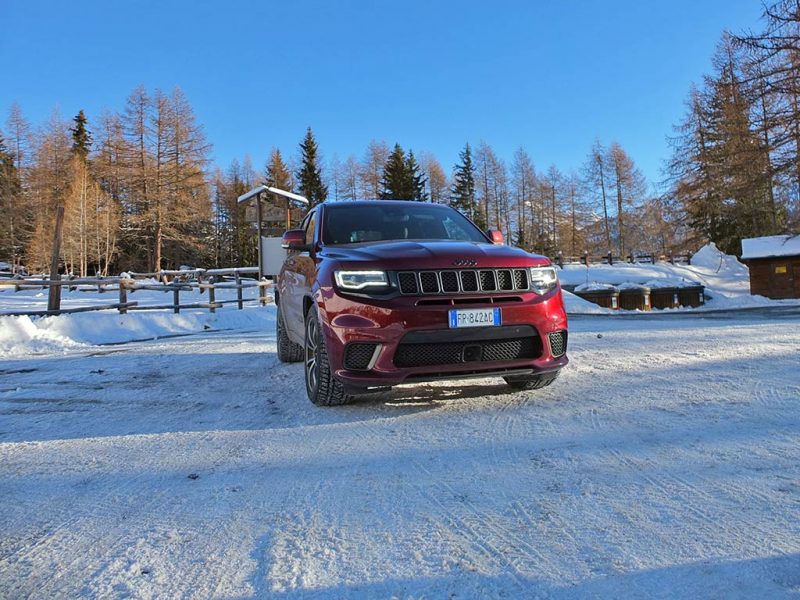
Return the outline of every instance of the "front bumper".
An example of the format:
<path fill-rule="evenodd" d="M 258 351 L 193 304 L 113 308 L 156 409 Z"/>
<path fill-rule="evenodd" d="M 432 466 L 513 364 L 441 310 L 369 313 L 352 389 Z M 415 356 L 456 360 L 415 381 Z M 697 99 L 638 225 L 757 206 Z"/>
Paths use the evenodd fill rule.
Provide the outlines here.
<path fill-rule="evenodd" d="M 336 377 L 352 390 L 376 387 L 386 387 L 419 381 L 476 376 L 521 376 L 557 370 L 569 363 L 565 352 L 553 354 L 549 334 L 568 329 L 560 288 L 542 297 L 533 292 L 514 294 L 514 302 L 507 301 L 510 296 L 483 297 L 483 302 L 451 304 L 452 299 L 463 303 L 463 298 L 437 296 L 437 304 L 431 304 L 428 297 L 397 297 L 387 300 L 351 298 L 327 287 L 324 291 L 320 311 L 331 367 Z M 448 325 L 448 310 L 456 308 L 476 308 L 499 307 L 502 312 L 502 327 L 450 329 Z M 459 343 L 472 347 L 495 343 L 490 352 L 470 349 L 446 359 L 444 364 L 424 364 L 407 360 L 409 344 L 429 343 L 433 346 L 428 351 L 450 350 Z M 379 345 L 367 368 L 358 370 L 345 368 L 344 359 L 346 346 L 353 343 L 371 343 Z M 534 337 L 538 345 L 534 348 L 526 341 L 524 349 L 516 353 L 502 352 L 509 347 L 503 340 L 522 340 L 529 336 Z"/>

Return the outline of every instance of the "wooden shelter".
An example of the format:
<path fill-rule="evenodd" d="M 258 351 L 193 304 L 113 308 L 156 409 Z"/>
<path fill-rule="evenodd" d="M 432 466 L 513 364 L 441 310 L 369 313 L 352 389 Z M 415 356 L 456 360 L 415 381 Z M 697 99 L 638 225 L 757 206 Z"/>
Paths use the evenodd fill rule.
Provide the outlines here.
<path fill-rule="evenodd" d="M 756 294 L 775 299 L 800 298 L 800 235 L 776 235 L 742 240 L 742 261 L 749 267 L 751 294 Z"/>

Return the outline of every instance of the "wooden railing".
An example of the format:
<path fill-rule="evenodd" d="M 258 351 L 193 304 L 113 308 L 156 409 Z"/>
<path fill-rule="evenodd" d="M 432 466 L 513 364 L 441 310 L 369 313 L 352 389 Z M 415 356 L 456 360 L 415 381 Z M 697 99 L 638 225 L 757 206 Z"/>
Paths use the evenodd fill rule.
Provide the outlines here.
<path fill-rule="evenodd" d="M 238 267 L 223 269 L 197 269 L 181 271 L 161 271 L 157 273 L 130 273 L 112 277 L 97 277 L 69 278 L 52 280 L 42 277 L 0 279 L 0 288 L 12 288 L 16 291 L 28 289 L 49 289 L 48 309 L 34 310 L 0 311 L 0 316 L 43 316 L 116 309 L 123 315 L 129 311 L 170 309 L 177 314 L 183 309 L 207 309 L 213 313 L 225 304 L 234 303 L 241 310 L 246 302 L 258 302 L 263 306 L 271 301 L 266 292 L 274 284 L 270 281 L 241 277 L 257 273 L 257 267 Z M 86 286 L 96 288 L 99 293 L 118 292 L 118 302 L 96 305 L 60 308 L 62 289 L 76 290 Z M 129 296 L 144 290 L 171 293 L 173 302 L 151 305 L 141 305 L 136 301 L 130 301 Z M 207 294 L 207 302 L 181 303 L 181 292 L 191 292 L 198 289 L 201 294 Z M 236 290 L 236 300 L 217 300 L 217 290 Z M 244 289 L 259 288 L 257 298 L 244 298 Z"/>
<path fill-rule="evenodd" d="M 587 253 L 577 256 L 568 256 L 559 254 L 552 258 L 552 262 L 562 267 L 566 264 L 582 264 L 588 266 L 592 264 L 607 264 L 612 265 L 618 263 L 637 263 L 654 264 L 657 262 L 668 262 L 671 264 L 691 264 L 691 254 L 673 255 L 662 255 L 644 254 L 638 253 L 634 254 L 630 254 L 624 258 L 609 252 L 607 255 L 591 255 Z"/>

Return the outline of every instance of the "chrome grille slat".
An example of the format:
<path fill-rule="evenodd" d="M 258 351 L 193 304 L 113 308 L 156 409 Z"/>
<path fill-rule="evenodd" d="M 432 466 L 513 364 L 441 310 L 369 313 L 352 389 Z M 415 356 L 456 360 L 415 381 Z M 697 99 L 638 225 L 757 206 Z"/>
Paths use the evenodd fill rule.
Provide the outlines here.
<path fill-rule="evenodd" d="M 528 291 L 531 287 L 527 268 L 493 268 L 480 270 L 468 269 L 454 269 L 411 271 L 401 271 L 397 273 L 397 281 L 401 294 L 407 295 L 465 294 L 487 292 L 500 293 Z"/>

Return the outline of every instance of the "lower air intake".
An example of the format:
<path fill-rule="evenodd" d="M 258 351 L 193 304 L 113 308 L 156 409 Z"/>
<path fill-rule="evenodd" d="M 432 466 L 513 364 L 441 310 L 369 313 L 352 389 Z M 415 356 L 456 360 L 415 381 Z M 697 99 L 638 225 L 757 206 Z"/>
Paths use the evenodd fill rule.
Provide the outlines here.
<path fill-rule="evenodd" d="M 345 368 L 351 370 L 367 370 L 374 354 L 377 344 L 371 343 L 351 343 L 346 346 L 345 352 L 344 363 Z"/>
<path fill-rule="evenodd" d="M 399 343 L 394 359 L 395 365 L 400 368 L 445 365 L 478 362 L 506 361 L 538 357 L 541 353 L 541 345 L 538 337 L 526 337 L 475 342 L 419 343 Z"/>
<path fill-rule="evenodd" d="M 567 347 L 567 331 L 560 331 L 552 332 L 548 334 L 552 356 L 557 358 L 565 354 Z"/>

